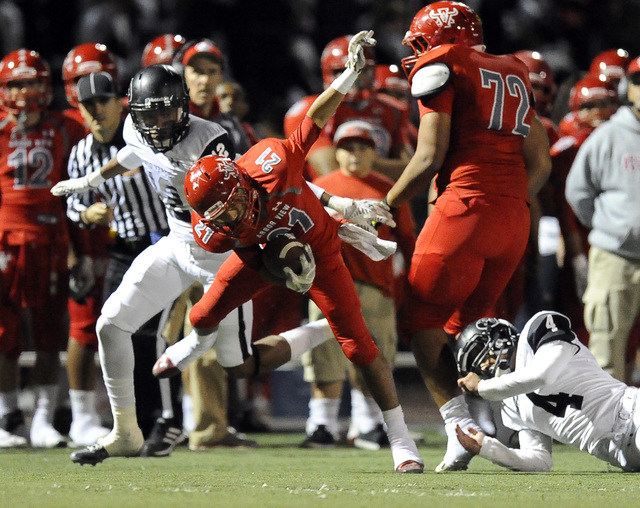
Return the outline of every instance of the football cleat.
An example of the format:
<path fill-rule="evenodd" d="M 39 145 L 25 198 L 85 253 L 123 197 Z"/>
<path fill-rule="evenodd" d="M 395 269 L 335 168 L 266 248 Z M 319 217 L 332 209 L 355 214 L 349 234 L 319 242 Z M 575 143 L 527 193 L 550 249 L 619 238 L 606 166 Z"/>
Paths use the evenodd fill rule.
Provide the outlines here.
<path fill-rule="evenodd" d="M 204 451 L 215 448 L 228 448 L 243 449 L 256 448 L 259 446 L 256 441 L 248 439 L 246 435 L 238 432 L 230 426 L 228 432 L 224 437 L 217 441 L 212 443 L 204 443 L 197 445 L 189 444 L 189 449 L 193 451 Z"/>
<path fill-rule="evenodd" d="M 384 447 L 389 447 L 389 441 L 386 433 L 381 423 L 375 427 L 375 428 L 368 432 L 359 434 L 353 441 L 354 446 L 361 449 L 376 451 Z"/>
<path fill-rule="evenodd" d="M 153 375 L 158 378 L 167 378 L 172 377 L 181 373 L 180 369 L 176 367 L 166 353 L 163 353 L 158 359 L 155 363 L 152 369 Z"/>
<path fill-rule="evenodd" d="M 169 456 L 176 446 L 184 442 L 188 439 L 188 435 L 184 431 L 180 425 L 176 425 L 172 419 L 158 418 L 149 437 L 145 442 L 140 455 L 143 457 L 164 457 Z"/>
<path fill-rule="evenodd" d="M 76 451 L 70 454 L 70 459 L 75 463 L 82 465 L 88 464 L 94 466 L 99 463 L 110 457 L 109 454 L 102 444 L 97 443 L 80 450 Z"/>
<path fill-rule="evenodd" d="M 300 448 L 322 449 L 336 448 L 336 440 L 332 433 L 327 430 L 325 425 L 318 425 L 314 432 L 310 435 L 300 444 Z"/>
<path fill-rule="evenodd" d="M 435 468 L 435 472 L 445 472 L 460 471 L 464 471 L 468 469 L 468 465 L 472 457 L 470 453 L 468 458 L 462 458 L 453 462 L 449 464 L 443 461 Z"/>
<path fill-rule="evenodd" d="M 422 474 L 424 470 L 424 465 L 414 460 L 407 460 L 396 467 L 395 472 L 402 474 Z"/>
<path fill-rule="evenodd" d="M 22 448 L 27 446 L 27 441 L 24 437 L 12 434 L 1 428 L 0 429 L 0 449 L 15 448 Z"/>

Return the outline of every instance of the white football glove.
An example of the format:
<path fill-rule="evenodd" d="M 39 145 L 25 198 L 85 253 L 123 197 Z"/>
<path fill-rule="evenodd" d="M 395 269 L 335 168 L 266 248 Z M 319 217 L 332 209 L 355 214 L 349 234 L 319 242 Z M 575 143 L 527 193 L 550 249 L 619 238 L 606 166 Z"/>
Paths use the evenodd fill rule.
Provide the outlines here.
<path fill-rule="evenodd" d="M 50 192 L 55 196 L 63 196 L 75 193 L 83 193 L 96 188 L 100 185 L 105 182 L 105 179 L 98 170 L 88 174 L 80 178 L 75 178 L 61 181 L 53 186 Z"/>
<path fill-rule="evenodd" d="M 579 254 L 572 259 L 572 265 L 574 273 L 574 281 L 577 295 L 579 299 L 582 299 L 587 287 L 588 277 L 588 262 L 585 254 Z"/>
<path fill-rule="evenodd" d="M 358 200 L 336 196 L 331 196 L 327 203 L 328 207 L 338 212 L 347 220 L 355 224 L 372 233 L 377 235 L 377 231 L 372 223 L 387 225 L 394 228 L 396 224 L 388 206 L 381 201 L 368 199 Z"/>
<path fill-rule="evenodd" d="M 365 58 L 363 50 L 363 46 L 375 46 L 377 42 L 373 37 L 373 30 L 362 31 L 352 37 L 349 43 L 348 50 L 348 58 L 346 66 L 357 73 L 361 72 L 365 65 Z"/>
<path fill-rule="evenodd" d="M 301 293 L 306 293 L 311 287 L 315 277 L 316 269 L 316 265 L 312 250 L 308 244 L 304 244 L 305 254 L 301 255 L 300 259 L 302 267 L 302 272 L 298 275 L 289 267 L 284 267 L 283 270 L 286 276 L 286 287 L 294 291 Z"/>

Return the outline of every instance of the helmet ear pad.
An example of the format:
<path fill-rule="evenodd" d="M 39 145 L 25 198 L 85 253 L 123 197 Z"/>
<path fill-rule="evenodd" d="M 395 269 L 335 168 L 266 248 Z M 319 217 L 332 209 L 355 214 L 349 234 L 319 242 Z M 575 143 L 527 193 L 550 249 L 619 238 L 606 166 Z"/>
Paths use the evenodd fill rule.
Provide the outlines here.
<path fill-rule="evenodd" d="M 187 87 L 181 75 L 170 66 L 162 64 L 157 64 L 143 68 L 132 78 L 128 92 L 129 106 L 134 127 L 147 145 L 157 152 L 164 152 L 169 150 L 186 135 L 189 123 L 189 105 L 190 101 Z M 149 118 L 162 116 L 163 111 L 167 112 L 167 116 L 175 116 L 175 121 L 157 126 L 149 122 Z M 169 114 L 171 109 L 175 109 L 175 115 Z"/>

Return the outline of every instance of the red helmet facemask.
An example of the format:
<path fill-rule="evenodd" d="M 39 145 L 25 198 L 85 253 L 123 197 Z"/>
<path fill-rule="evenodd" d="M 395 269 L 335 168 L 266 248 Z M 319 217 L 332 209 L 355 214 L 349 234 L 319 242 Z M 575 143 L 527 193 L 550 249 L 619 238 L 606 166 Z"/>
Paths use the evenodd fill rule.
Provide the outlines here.
<path fill-rule="evenodd" d="M 62 74 L 67 102 L 74 108 L 78 108 L 78 102 L 76 84 L 79 78 L 92 73 L 104 71 L 108 73 L 113 77 L 115 82 L 118 83 L 118 76 L 116 63 L 115 59 L 105 45 L 97 43 L 86 43 L 75 47 L 66 56 L 63 63 Z"/>
<path fill-rule="evenodd" d="M 413 50 L 414 55 L 403 59 L 402 64 L 408 76 L 419 57 L 431 50 L 444 44 L 458 44 L 472 47 L 484 45 L 483 38 L 482 22 L 473 9 L 463 3 L 450 1 L 443 1 L 430 4 L 420 10 L 415 16 L 402 42 L 403 45 L 408 46 Z"/>
<path fill-rule="evenodd" d="M 52 101 L 52 92 L 51 75 L 49 67 L 45 60 L 35 51 L 24 49 L 20 49 L 5 56 L 0 62 L 0 108 L 8 113 L 16 115 L 22 112 L 30 113 L 44 111 Z M 17 87 L 11 85 L 19 83 L 22 85 Z"/>
<path fill-rule="evenodd" d="M 587 75 L 576 83 L 571 90 L 569 100 L 569 104 L 571 111 L 575 112 L 577 120 L 579 125 L 591 127 L 596 127 L 610 118 L 619 105 L 617 93 L 611 84 L 605 81 L 601 81 L 598 77 L 591 75 Z"/>
<path fill-rule="evenodd" d="M 258 192 L 252 187 L 248 178 L 236 164 L 228 158 L 221 157 L 216 155 L 210 155 L 200 159 L 188 172 L 185 181 L 185 195 L 190 206 L 202 217 L 201 221 L 215 232 L 231 238 L 238 238 L 243 233 L 256 227 L 260 213 L 260 202 Z"/>

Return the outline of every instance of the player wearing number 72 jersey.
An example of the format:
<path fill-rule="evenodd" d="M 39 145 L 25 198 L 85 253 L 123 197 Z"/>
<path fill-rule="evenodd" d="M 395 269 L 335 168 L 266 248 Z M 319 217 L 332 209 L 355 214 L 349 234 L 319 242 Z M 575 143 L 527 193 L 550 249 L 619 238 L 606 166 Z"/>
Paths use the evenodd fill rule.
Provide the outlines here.
<path fill-rule="evenodd" d="M 473 423 L 456 382 L 457 372 L 446 334 L 456 335 L 469 323 L 485 315 L 501 294 L 524 253 L 530 229 L 529 204 L 547 178 L 551 169 L 547 134 L 530 104 L 531 87 L 526 66 L 513 55 L 494 56 L 484 52 L 482 24 L 476 13 L 465 4 L 447 1 L 431 3 L 416 14 L 403 41 L 415 54 L 402 61 L 408 73 L 413 97 L 419 101 L 420 121 L 416 152 L 385 199 L 391 207 L 400 206 L 426 188 L 437 174 L 438 199 L 417 240 L 409 272 L 409 289 L 401 319 L 403 336 L 408 340 L 426 384 L 440 409 L 448 436 L 447 453 L 436 471 L 465 470 L 471 457 L 460 447 L 455 434 L 455 423 L 465 427 Z"/>
<path fill-rule="evenodd" d="M 574 446 L 626 471 L 640 471 L 640 413 L 636 409 L 638 388 L 625 385 L 601 369 L 590 352 L 577 338 L 567 317 L 557 312 L 541 311 L 528 321 L 519 337 L 507 321 L 486 318 L 473 323 L 461 334 L 458 366 L 463 376 L 457 383 L 464 389 L 488 400 L 502 400 L 502 418 L 505 425 L 519 433 L 520 449 L 507 448 L 495 439 L 470 431 L 468 435 L 458 428 L 459 441 L 471 452 L 510 469 L 525 471 L 549 471 L 552 465 L 552 440 Z"/>

